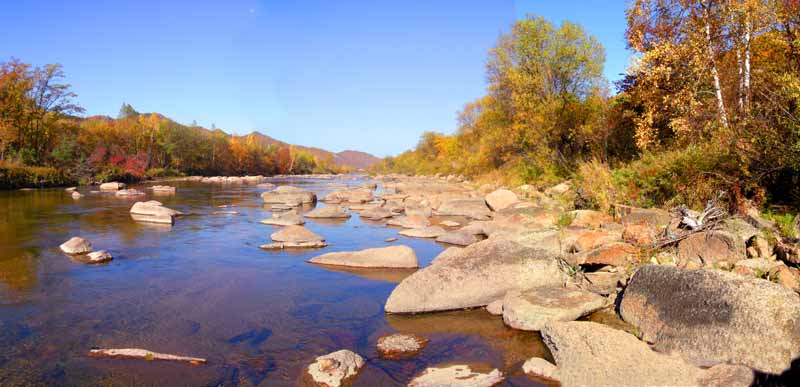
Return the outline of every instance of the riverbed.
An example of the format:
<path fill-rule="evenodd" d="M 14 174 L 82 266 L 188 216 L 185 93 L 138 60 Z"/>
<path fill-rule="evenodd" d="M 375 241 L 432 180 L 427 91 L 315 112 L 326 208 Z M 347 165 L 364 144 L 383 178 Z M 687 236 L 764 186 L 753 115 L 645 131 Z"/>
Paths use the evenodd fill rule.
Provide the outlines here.
<path fill-rule="evenodd" d="M 402 386 L 428 366 L 458 363 L 497 368 L 509 376 L 504 385 L 541 385 L 522 374 L 521 363 L 533 356 L 549 356 L 538 334 L 505 328 L 502 318 L 477 310 L 406 316 L 384 314 L 383 306 L 392 289 L 409 271 L 336 269 L 308 264 L 306 260 L 322 253 L 388 246 L 387 237 L 414 249 L 423 267 L 448 246 L 425 239 L 408 238 L 398 235 L 399 229 L 353 217 L 342 221 L 306 219 L 306 227 L 325 238 L 330 245 L 323 249 L 266 251 L 258 248 L 276 228 L 258 223 L 272 214 L 258 196 L 264 190 L 251 185 L 217 185 L 177 181 L 177 194 L 157 197 L 143 185 L 133 185 L 148 195 L 123 199 L 110 194 L 90 193 L 90 187 L 81 187 L 82 198 L 75 200 L 62 189 L 0 192 L 0 349 L 0 385 L 32 385 L 295 386 L 313 358 L 345 348 L 361 354 L 368 362 L 352 385 L 357 386 Z M 382 360 L 374 345 L 381 335 L 396 332 L 415 333 L 431 339 L 429 345 L 416 357 L 406 360 Z M 114 348 L 137 347 L 159 352 L 208 358 L 206 366 L 157 361 L 90 358 L 87 354 L 92 347 Z M 153 199 L 185 213 L 173 226 L 136 223 L 128 212 L 135 201 Z M 72 236 L 87 238 L 98 249 L 109 250 L 115 260 L 102 265 L 88 265 L 63 254 L 57 247 Z M 296 179 L 272 183 L 296 185 L 323 195 L 336 189 L 330 180 Z M 348 180 L 343 183 L 356 186 L 361 180 Z"/>

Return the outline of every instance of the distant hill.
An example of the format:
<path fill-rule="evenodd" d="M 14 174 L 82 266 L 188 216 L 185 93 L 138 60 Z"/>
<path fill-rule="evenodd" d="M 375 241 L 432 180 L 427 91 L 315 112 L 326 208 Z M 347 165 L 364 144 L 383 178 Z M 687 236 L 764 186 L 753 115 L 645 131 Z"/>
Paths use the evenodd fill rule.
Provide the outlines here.
<path fill-rule="evenodd" d="M 366 169 L 380 161 L 380 158 L 365 152 L 351 150 L 347 150 L 340 152 L 333 152 L 323 149 L 314 147 L 310 147 L 294 144 L 296 148 L 310 153 L 322 160 L 332 158 L 335 164 L 341 166 L 357 169 Z M 259 142 L 266 145 L 272 145 L 280 147 L 291 145 L 271 137 L 259 132 L 255 131 L 247 135 L 236 137 L 253 137 Z"/>

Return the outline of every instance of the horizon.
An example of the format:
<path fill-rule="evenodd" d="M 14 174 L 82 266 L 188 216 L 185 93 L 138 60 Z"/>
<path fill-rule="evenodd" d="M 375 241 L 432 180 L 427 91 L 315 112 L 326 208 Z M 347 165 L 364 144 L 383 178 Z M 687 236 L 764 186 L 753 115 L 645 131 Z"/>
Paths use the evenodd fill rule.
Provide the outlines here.
<path fill-rule="evenodd" d="M 12 27 L 8 42 L 0 51 L 3 61 L 14 57 L 38 66 L 60 62 L 86 116 L 99 115 L 115 117 L 124 102 L 143 112 L 156 112 L 184 124 L 195 122 L 206 129 L 215 126 L 234 136 L 258 132 L 284 142 L 336 152 L 350 150 L 366 152 L 382 158 L 413 148 L 424 131 L 452 134 L 457 128 L 457 111 L 486 92 L 485 61 L 497 38 L 528 13 L 543 16 L 557 25 L 566 20 L 580 24 L 588 33 L 597 37 L 606 50 L 605 75 L 610 84 L 626 71 L 629 55 L 624 45 L 624 1 L 613 4 L 588 0 L 570 4 L 531 1 L 503 1 L 491 4 L 448 2 L 432 4 L 417 1 L 401 4 L 372 4 L 356 2 L 335 5 L 312 1 L 283 5 L 250 0 L 228 5 L 199 2 L 114 4 L 92 1 L 79 4 L 59 4 L 49 1 L 12 4 L 2 21 Z M 609 23 L 610 18 L 619 18 L 619 23 Z"/>

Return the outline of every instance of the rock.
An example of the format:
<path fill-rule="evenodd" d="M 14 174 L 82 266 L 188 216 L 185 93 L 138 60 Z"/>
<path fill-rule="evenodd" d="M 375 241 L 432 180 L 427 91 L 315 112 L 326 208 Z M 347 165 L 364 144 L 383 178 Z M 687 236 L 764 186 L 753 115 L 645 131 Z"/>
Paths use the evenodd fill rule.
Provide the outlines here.
<path fill-rule="evenodd" d="M 758 234 L 758 229 L 751 225 L 745 220 L 741 218 L 735 217 L 725 219 L 721 223 L 721 227 L 725 230 L 736 236 L 743 242 L 747 242 Z"/>
<path fill-rule="evenodd" d="M 430 222 L 427 217 L 425 217 L 418 215 L 407 215 L 391 219 L 386 223 L 389 225 L 396 226 L 404 228 L 423 228 L 429 226 Z"/>
<path fill-rule="evenodd" d="M 270 225 L 276 226 L 280 226 L 301 225 L 305 223 L 303 217 L 292 211 L 292 212 L 281 213 L 277 213 L 273 214 L 271 218 L 265 219 L 260 221 L 260 223 Z"/>
<path fill-rule="evenodd" d="M 433 215 L 432 209 L 428 206 L 404 206 L 403 212 L 408 216 L 416 216 L 420 217 L 429 218 Z"/>
<path fill-rule="evenodd" d="M 401 333 L 397 334 L 385 335 L 380 337 L 377 342 L 377 349 L 382 357 L 390 359 L 399 359 L 411 357 L 423 350 L 428 343 L 428 339 L 414 334 L 404 334 Z"/>
<path fill-rule="evenodd" d="M 80 193 L 76 191 L 74 191 L 71 193 L 71 197 L 74 199 L 80 199 L 83 195 Z"/>
<path fill-rule="evenodd" d="M 132 189 L 125 189 L 119 190 L 115 192 L 115 196 L 119 197 L 123 197 L 140 196 L 145 195 L 145 193 L 139 190 L 131 188 Z"/>
<path fill-rule="evenodd" d="M 555 322 L 547 325 L 541 332 L 544 341 L 555 359 L 557 368 L 551 376 L 560 382 L 563 387 L 583 386 L 696 386 L 703 371 L 678 357 L 659 353 L 650 349 L 647 344 L 628 333 L 594 322 L 574 321 L 572 322 Z"/>
<path fill-rule="evenodd" d="M 161 185 L 156 185 L 151 187 L 151 190 L 152 188 L 154 194 L 175 194 L 176 192 L 176 188 L 171 186 Z"/>
<path fill-rule="evenodd" d="M 351 252 L 334 252 L 325 254 L 312 258 L 308 262 L 320 264 L 370 268 L 418 268 L 417 256 L 411 247 L 400 245 L 381 248 L 374 248 Z"/>
<path fill-rule="evenodd" d="M 389 313 L 413 313 L 481 307 L 504 296 L 509 290 L 527 290 L 538 287 L 555 286 L 563 285 L 566 278 L 553 254 L 544 250 L 524 246 L 510 239 L 491 238 L 463 248 L 449 248 L 435 258 L 431 265 L 416 272 L 401 282 L 390 295 L 385 306 L 385 311 Z"/>
<path fill-rule="evenodd" d="M 434 367 L 430 367 L 424 370 L 421 374 L 410 381 L 407 387 L 489 387 L 498 384 L 504 380 L 504 376 L 499 370 L 495 369 L 487 373 L 481 373 L 472 371 L 471 367 L 467 365 L 454 365 L 440 368 Z"/>
<path fill-rule="evenodd" d="M 388 237 L 390 238 L 386 238 L 384 241 L 388 243 L 397 241 L 399 239 L 394 237 Z"/>
<path fill-rule="evenodd" d="M 123 189 L 127 186 L 123 183 L 115 182 L 107 182 L 109 183 L 104 183 L 99 186 L 100 190 L 105 191 L 116 191 L 122 189 Z"/>
<path fill-rule="evenodd" d="M 598 230 L 596 231 L 592 230 L 590 231 L 582 231 L 574 233 L 571 241 L 568 245 L 567 250 L 570 252 L 577 253 L 595 249 L 595 248 L 621 240 L 621 234 L 604 230 Z"/>
<path fill-rule="evenodd" d="M 673 267 L 648 265 L 639 269 L 630 280 L 620 304 L 620 313 L 625 321 L 634 325 L 641 331 L 645 341 L 653 343 L 656 351 L 670 353 L 678 353 L 694 363 L 706 366 L 718 363 L 739 364 L 765 372 L 780 373 L 789 368 L 793 360 L 800 356 L 800 296 L 785 287 L 764 280 L 741 277 L 731 273 L 709 269 L 686 270 Z"/>
<path fill-rule="evenodd" d="M 584 273 L 585 283 L 580 284 L 580 287 L 597 294 L 604 295 L 609 295 L 616 292 L 617 285 L 622 278 L 622 274 L 618 272 L 602 271 L 598 271 L 596 272 L 592 272 Z"/>
<path fill-rule="evenodd" d="M 322 201 L 336 203 L 344 202 L 353 203 L 366 203 L 372 201 L 374 198 L 372 189 L 357 188 L 355 189 L 349 189 L 332 192 L 323 198 Z"/>
<path fill-rule="evenodd" d="M 269 204 L 283 204 L 293 206 L 297 206 L 303 204 L 311 204 L 316 202 L 317 198 L 315 193 L 300 188 L 289 186 L 280 186 L 271 191 L 263 192 L 261 195 L 263 202 Z"/>
<path fill-rule="evenodd" d="M 503 299 L 499 299 L 489 303 L 486 307 L 487 312 L 488 312 L 493 315 L 502 316 L 503 312 Z"/>
<path fill-rule="evenodd" d="M 523 367 L 522 365 L 523 372 L 529 375 L 551 379 L 553 379 L 553 375 L 557 372 L 557 368 L 555 365 L 544 359 L 536 357 L 533 357 L 524 362 Z"/>
<path fill-rule="evenodd" d="M 78 254 L 87 254 L 93 250 L 92 246 L 90 242 L 82 238 L 78 237 L 73 237 L 59 246 L 64 253 L 69 254 L 77 255 Z"/>
<path fill-rule="evenodd" d="M 445 220 L 440 222 L 440 225 L 448 227 L 457 227 L 461 225 L 459 222 L 449 220 Z"/>
<path fill-rule="evenodd" d="M 705 371 L 698 379 L 698 385 L 705 387 L 749 387 L 754 384 L 754 375 L 752 369 L 742 366 L 724 364 L 720 364 L 712 367 Z"/>
<path fill-rule="evenodd" d="M 499 189 L 490 193 L 485 196 L 485 201 L 489 208 L 494 211 L 498 211 L 507 208 L 511 206 L 519 201 L 519 199 L 515 193 L 509 190 L 505 189 Z"/>
<path fill-rule="evenodd" d="M 398 234 L 409 237 L 426 238 L 437 238 L 447 232 L 439 226 L 430 226 L 428 227 L 402 230 Z"/>
<path fill-rule="evenodd" d="M 350 218 L 351 214 L 345 211 L 342 207 L 334 205 L 327 205 L 327 206 L 319 208 L 304 214 L 303 216 L 307 218 Z"/>
<path fill-rule="evenodd" d="M 174 223 L 174 217 L 167 215 L 143 215 L 131 213 L 131 217 L 134 221 L 138 222 L 151 223 L 173 225 Z"/>
<path fill-rule="evenodd" d="M 384 207 L 374 207 L 361 211 L 359 214 L 360 218 L 364 219 L 373 220 L 381 220 L 393 217 L 397 214 Z"/>
<path fill-rule="evenodd" d="M 276 186 L 274 184 L 270 183 L 261 183 L 256 185 L 257 188 L 268 189 L 272 189 Z"/>
<path fill-rule="evenodd" d="M 638 261 L 638 249 L 626 243 L 620 242 L 616 242 L 587 251 L 569 256 L 565 257 L 566 261 L 574 265 L 599 265 L 622 266 L 629 265 Z"/>
<path fill-rule="evenodd" d="M 314 363 L 310 364 L 307 369 L 308 374 L 318 386 L 337 387 L 342 386 L 345 381 L 356 376 L 365 363 L 364 359 L 354 352 L 347 350 L 341 350 L 323 356 L 317 357 Z"/>
<path fill-rule="evenodd" d="M 163 216 L 170 217 L 182 215 L 181 212 L 164 207 L 161 202 L 156 201 L 152 200 L 145 202 L 136 202 L 131 208 L 129 213 L 133 214 L 151 216 Z"/>
<path fill-rule="evenodd" d="M 647 224 L 626 224 L 622 234 L 622 239 L 627 242 L 637 246 L 651 246 L 656 242 L 658 233 L 657 229 Z"/>
<path fill-rule="evenodd" d="M 275 243 L 259 246 L 263 249 L 301 248 L 310 248 L 323 247 L 327 246 L 323 238 L 304 227 L 299 225 L 290 225 L 275 233 L 271 234 L 271 238 Z"/>
<path fill-rule="evenodd" d="M 88 256 L 88 263 L 92 264 L 103 263 L 107 262 L 112 260 L 113 258 L 110 253 L 105 250 L 99 250 L 101 251 L 96 251 L 88 253 L 87 258 Z"/>
<path fill-rule="evenodd" d="M 668 212 L 664 210 L 653 208 L 641 208 L 622 206 L 618 206 L 617 209 L 621 214 L 621 221 L 622 225 L 639 224 L 647 225 L 659 230 L 670 224 L 672 218 Z"/>
<path fill-rule="evenodd" d="M 752 239 L 752 245 L 755 249 L 758 257 L 763 258 L 770 258 L 772 255 L 772 251 L 767 240 L 763 236 L 758 235 Z"/>
<path fill-rule="evenodd" d="M 743 241 L 735 235 L 725 231 L 696 232 L 678 243 L 678 260 L 679 266 L 685 266 L 691 262 L 701 266 L 710 267 L 719 267 L 722 265 L 733 265 L 736 261 L 746 258 L 745 245 Z"/>
<path fill-rule="evenodd" d="M 595 228 L 599 228 L 604 224 L 613 222 L 613 218 L 609 215 L 598 211 L 590 210 L 575 210 L 568 213 L 573 219 L 570 225 L 574 227 Z"/>
<path fill-rule="evenodd" d="M 486 220 L 490 218 L 491 211 L 487 206 L 484 199 L 450 199 L 442 202 L 436 209 L 436 214 L 443 216 L 464 216 L 472 219 L 481 220 Z"/>
<path fill-rule="evenodd" d="M 567 182 L 563 182 L 559 184 L 549 188 L 546 191 L 547 194 L 552 196 L 553 195 L 563 195 L 567 193 L 571 190 L 571 185 Z"/>
<path fill-rule="evenodd" d="M 69 192 L 73 192 L 78 188 L 76 187 L 68 187 L 64 189 L 65 191 L 69 193 Z"/>
<path fill-rule="evenodd" d="M 766 274 L 777 268 L 781 266 L 785 266 L 782 262 L 755 258 L 757 259 L 744 259 L 736 262 L 734 267 L 745 267 L 751 269 L 757 273 Z"/>
<path fill-rule="evenodd" d="M 447 232 L 443 234 L 438 236 L 436 239 L 437 242 L 451 244 L 461 246 L 467 246 L 477 242 L 481 240 L 474 233 L 462 231 L 453 231 L 451 232 Z"/>
<path fill-rule="evenodd" d="M 506 325 L 516 329 L 532 331 L 539 331 L 548 323 L 554 321 L 572 321 L 603 308 L 606 302 L 605 298 L 593 293 L 578 289 L 573 289 L 558 287 L 544 287 L 521 292 L 510 292 L 503 298 L 503 319 Z"/>
<path fill-rule="evenodd" d="M 800 265 L 800 244 L 796 243 L 784 243 L 780 242 L 776 245 L 775 250 L 777 257 L 786 262 L 791 264 Z"/>
<path fill-rule="evenodd" d="M 796 269 L 788 267 L 784 265 L 781 265 L 776 268 L 772 270 L 774 271 L 770 274 L 770 277 L 777 279 L 777 282 L 782 285 L 797 292 L 800 292 L 800 275 Z"/>

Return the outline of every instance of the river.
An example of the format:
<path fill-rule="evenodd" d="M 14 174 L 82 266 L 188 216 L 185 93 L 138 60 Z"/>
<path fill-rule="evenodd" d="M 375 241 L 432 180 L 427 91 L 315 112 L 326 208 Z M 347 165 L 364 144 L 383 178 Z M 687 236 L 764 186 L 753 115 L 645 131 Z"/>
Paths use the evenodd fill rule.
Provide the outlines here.
<path fill-rule="evenodd" d="M 226 186 L 179 182 L 174 196 L 153 196 L 144 185 L 132 187 L 146 191 L 148 196 L 124 200 L 111 194 L 92 194 L 87 187 L 78 188 L 85 196 L 77 201 L 61 189 L 0 191 L 0 386 L 39 385 L 288 386 L 296 386 L 305 368 L 318 356 L 341 349 L 351 349 L 367 359 L 367 364 L 354 381 L 353 386 L 402 386 L 428 366 L 457 363 L 496 367 L 509 376 L 504 385 L 538 385 L 521 373 L 521 364 L 531 356 L 549 356 L 538 334 L 507 329 L 500 318 L 478 310 L 410 316 L 386 315 L 382 307 L 394 287 L 409 272 L 381 270 L 334 270 L 305 262 L 320 253 L 388 246 L 384 239 L 392 237 L 414 249 L 424 267 L 446 247 L 430 240 L 399 237 L 398 229 L 354 217 L 344 221 L 307 220 L 306 227 L 327 239 L 330 246 L 324 249 L 269 251 L 258 249 L 276 228 L 258 223 L 272 214 L 258 196 L 263 189 L 245 185 Z M 425 351 L 410 360 L 384 360 L 378 354 L 374 344 L 381 335 L 396 332 L 416 333 L 431 339 Z M 90 358 L 87 352 L 92 348 L 137 347 L 160 352 L 208 358 L 206 366 L 141 360 Z M 134 222 L 127 211 L 136 200 L 158 199 L 166 206 L 186 213 L 172 227 Z M 72 236 L 87 238 L 98 249 L 108 250 L 115 258 L 107 264 L 89 265 L 74 261 L 57 247 Z M 319 197 L 335 189 L 329 180 L 300 180 L 275 183 L 291 183 L 316 192 Z M 214 211 L 234 211 L 238 214 L 219 214 Z M 346 181 L 355 186 L 362 181 Z"/>

